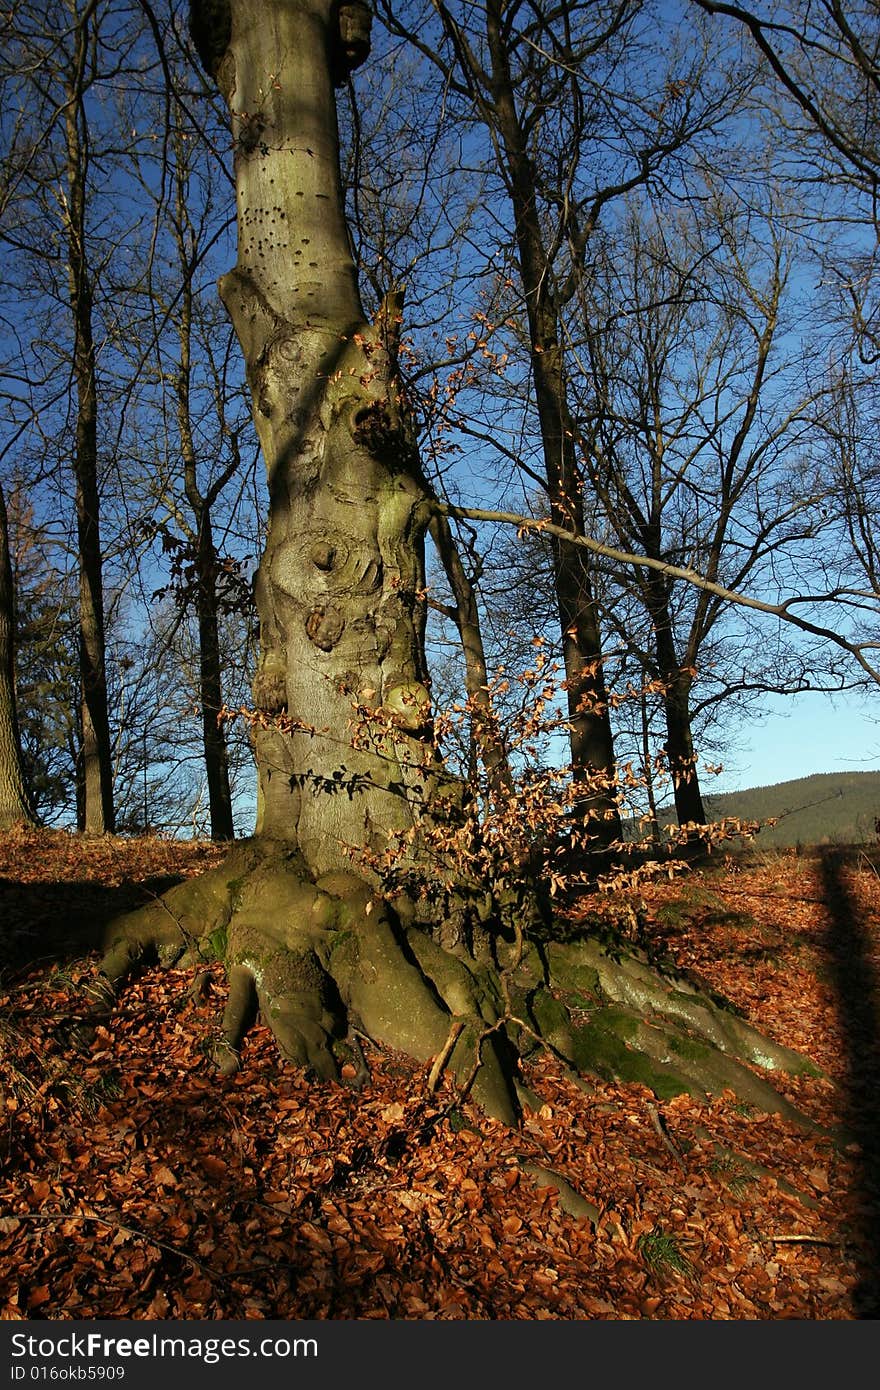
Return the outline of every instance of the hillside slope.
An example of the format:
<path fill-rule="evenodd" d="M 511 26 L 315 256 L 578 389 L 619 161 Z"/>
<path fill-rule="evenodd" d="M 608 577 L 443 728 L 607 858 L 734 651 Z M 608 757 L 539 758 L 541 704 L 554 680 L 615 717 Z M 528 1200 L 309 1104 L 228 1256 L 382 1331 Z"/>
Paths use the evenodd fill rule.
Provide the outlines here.
<path fill-rule="evenodd" d="M 777 819 L 777 825 L 763 827 L 758 840 L 762 847 L 786 847 L 798 845 L 856 844 L 876 842 L 875 820 L 880 816 L 880 771 L 818 774 L 767 786 L 755 787 L 732 793 L 705 795 L 704 800 L 710 818 L 736 817 L 748 820 Z"/>

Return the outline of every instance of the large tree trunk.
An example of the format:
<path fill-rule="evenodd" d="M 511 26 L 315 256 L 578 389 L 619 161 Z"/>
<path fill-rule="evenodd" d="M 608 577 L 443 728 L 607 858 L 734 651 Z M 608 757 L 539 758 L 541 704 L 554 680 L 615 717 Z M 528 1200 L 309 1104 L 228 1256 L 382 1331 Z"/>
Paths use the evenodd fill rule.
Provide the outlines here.
<path fill-rule="evenodd" d="M 342 210 L 333 85 L 365 50 L 364 10 L 326 0 L 231 0 L 228 6 L 203 0 L 192 12 L 199 49 L 229 101 L 235 137 L 240 239 L 238 264 L 220 286 L 241 338 L 269 480 L 271 519 L 256 589 L 263 647 L 255 685 L 259 802 L 257 834 L 233 847 L 224 865 L 110 926 L 97 994 L 104 1012 L 122 981 L 147 951 L 166 963 L 221 955 L 228 969 L 229 995 L 217 1059 L 225 1074 L 240 1066 L 239 1044 L 258 1004 L 286 1059 L 334 1079 L 346 1026 L 428 1064 L 434 1080 L 444 1068 L 491 1114 L 510 1124 L 519 1115 L 518 1054 L 542 1044 L 576 1068 L 643 1082 L 664 1096 L 734 1088 L 752 1104 L 794 1116 L 793 1107 L 750 1068 L 802 1066 L 791 1053 L 759 1037 L 745 1022 L 705 999 L 687 980 L 657 974 L 632 953 L 587 941 L 530 943 L 532 888 L 502 840 L 499 871 L 481 880 L 456 851 L 455 829 L 468 822 L 434 746 L 424 655 L 422 538 L 430 513 L 388 344 L 397 336 L 363 318 Z M 412 875 L 391 880 L 382 867 L 388 846 Z M 433 831 L 444 833 L 455 876 L 442 881 L 442 846 Z M 518 816 L 529 819 L 526 794 Z"/>
<path fill-rule="evenodd" d="M 220 292 L 241 341 L 269 483 L 270 509 L 266 546 L 255 585 L 262 647 L 254 687 L 258 801 L 256 839 L 244 847 L 232 903 L 228 869 L 203 910 L 223 921 L 231 970 L 225 1069 L 236 1066 L 235 1050 L 256 993 L 285 1055 L 328 1077 L 337 1071 L 331 1041 L 343 1010 L 369 1031 L 420 1057 L 442 1051 L 450 1018 L 400 938 L 403 920 L 417 911 L 401 899 L 393 913 L 378 893 L 380 856 L 416 837 L 422 815 L 435 814 L 444 771 L 434 748 L 424 649 L 425 598 L 423 540 L 431 512 L 398 382 L 394 354 L 399 304 L 390 300 L 372 324 L 364 318 L 343 210 L 334 87 L 367 48 L 366 11 L 316 0 L 297 5 L 237 0 L 228 6 L 193 6 L 194 31 L 204 59 L 229 103 L 235 151 L 239 238 L 237 266 L 221 280 Z M 493 1110 L 512 1119 L 514 1100 L 489 1041 L 483 1050 L 485 1076 L 476 1084 Z M 451 1061 L 460 1070 L 474 1066 L 474 1020 Z M 133 929 L 104 967 L 111 979 L 125 971 Z"/>
<path fill-rule="evenodd" d="M 7 829 L 16 824 L 33 823 L 34 818 L 27 793 L 23 771 L 15 689 L 14 654 L 15 607 L 14 598 L 14 584 L 8 538 L 8 524 L 4 493 L 0 485 L 0 829 Z"/>
<path fill-rule="evenodd" d="M 269 481 L 270 507 L 267 541 L 256 584 L 262 650 L 253 696 L 268 724 L 255 732 L 259 782 L 258 834 L 297 845 L 314 875 L 351 867 L 351 849 L 384 847 L 386 831 L 408 831 L 416 814 L 407 787 L 431 753 L 431 726 L 422 643 L 424 612 L 423 536 L 431 509 L 421 482 L 382 322 L 367 324 L 361 304 L 341 200 L 334 94 L 327 51 L 340 43 L 331 31 L 332 6 L 318 0 L 312 4 L 233 4 L 231 38 L 217 74 L 232 111 L 239 218 L 239 264 L 221 281 L 221 293 L 242 344 Z M 392 720 L 407 738 L 355 737 L 355 706 Z M 283 77 L 267 84 L 281 54 L 286 55 Z"/>

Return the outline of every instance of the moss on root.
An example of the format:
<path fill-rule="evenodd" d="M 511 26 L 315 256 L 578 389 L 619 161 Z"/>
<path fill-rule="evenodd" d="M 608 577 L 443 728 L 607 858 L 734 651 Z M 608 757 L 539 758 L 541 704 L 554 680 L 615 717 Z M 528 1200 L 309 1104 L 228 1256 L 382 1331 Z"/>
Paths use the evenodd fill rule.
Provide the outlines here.
<path fill-rule="evenodd" d="M 661 1099 L 670 1099 L 682 1094 L 693 1093 L 693 1089 L 684 1078 L 668 1065 L 628 1046 L 613 1028 L 604 1028 L 601 1018 L 575 1029 L 573 1063 L 580 1072 L 592 1073 L 609 1080 L 640 1083 L 652 1090 Z"/>
<path fill-rule="evenodd" d="M 275 1037 L 282 1057 L 325 1080 L 337 1078 L 340 1041 L 354 1029 L 376 1041 L 446 1070 L 488 1113 L 510 1125 L 519 1117 L 517 1058 L 544 1044 L 580 1075 L 644 1084 L 663 1100 L 683 1093 L 701 1097 L 731 1088 L 749 1105 L 803 1119 L 759 1072 L 816 1070 L 804 1058 L 762 1037 L 747 1022 L 702 994 L 684 977 L 654 969 L 638 951 L 612 951 L 592 938 L 518 946 L 496 937 L 494 965 L 471 958 L 459 942 L 448 948 L 418 924 L 414 904 L 390 905 L 364 880 L 349 872 L 328 873 L 314 882 L 300 854 L 270 841 L 253 839 L 236 845 L 223 866 L 174 889 L 145 908 L 110 924 L 97 999 L 105 1015 L 115 994 L 138 961 L 153 958 L 162 963 L 224 958 L 230 985 L 216 1061 L 225 1075 L 238 1069 L 241 1039 L 259 1009 Z"/>

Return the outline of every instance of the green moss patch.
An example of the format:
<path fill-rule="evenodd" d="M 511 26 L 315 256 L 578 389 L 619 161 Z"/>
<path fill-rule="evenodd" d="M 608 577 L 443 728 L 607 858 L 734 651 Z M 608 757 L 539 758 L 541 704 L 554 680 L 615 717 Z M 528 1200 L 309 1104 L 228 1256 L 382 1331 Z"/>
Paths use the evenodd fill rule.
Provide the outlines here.
<path fill-rule="evenodd" d="M 634 1082 L 645 1085 L 663 1100 L 690 1093 L 692 1087 L 669 1066 L 652 1060 L 646 1053 L 629 1048 L 622 1034 L 636 1036 L 639 1029 L 638 1020 L 619 1009 L 600 1010 L 587 1024 L 572 1029 L 574 1063 L 579 1071 L 593 1073 L 609 1081 Z"/>

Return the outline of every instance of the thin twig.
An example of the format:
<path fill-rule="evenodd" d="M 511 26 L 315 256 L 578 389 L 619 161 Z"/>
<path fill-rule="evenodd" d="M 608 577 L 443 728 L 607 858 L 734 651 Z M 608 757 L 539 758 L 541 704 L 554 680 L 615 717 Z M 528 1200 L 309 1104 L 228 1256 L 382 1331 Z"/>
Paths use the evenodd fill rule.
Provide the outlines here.
<path fill-rule="evenodd" d="M 813 1244 L 831 1247 L 840 1247 L 845 1243 L 840 1240 L 805 1234 L 783 1234 L 779 1235 L 765 1234 L 760 1234 L 753 1237 L 756 1241 L 764 1243 L 783 1244 Z"/>
<path fill-rule="evenodd" d="M 669 1134 L 664 1122 L 654 1104 L 648 1102 L 647 1107 L 653 1126 L 661 1141 L 673 1157 L 683 1171 L 687 1170 L 684 1162 L 682 1153 Z"/>
<path fill-rule="evenodd" d="M 188 1262 L 212 1280 L 216 1282 L 228 1282 L 228 1276 L 213 1269 L 185 1251 L 158 1238 L 151 1233 L 129 1225 L 111 1217 L 91 1212 L 24 1213 L 10 1213 L 11 1219 L 19 1221 L 49 1222 L 78 1221 L 94 1221 L 125 1233 L 134 1238 L 141 1239 L 151 1245 Z"/>
<path fill-rule="evenodd" d="M 436 1090 L 441 1076 L 454 1048 L 456 1042 L 464 1028 L 464 1023 L 460 1020 L 455 1020 L 452 1024 L 443 1047 L 433 1063 L 428 1079 L 427 1085 L 428 1093 L 433 1094 Z"/>

